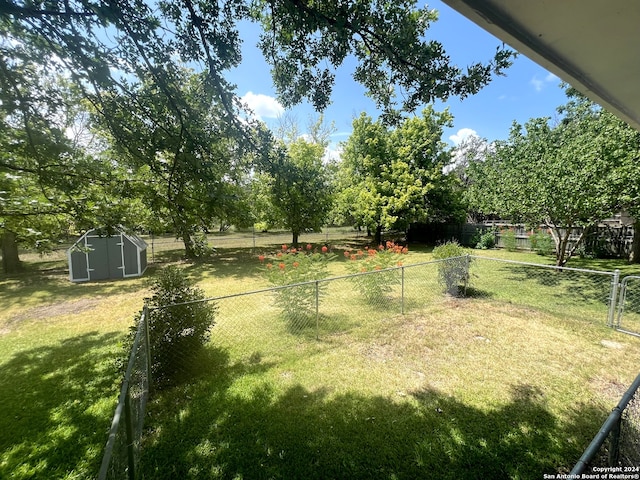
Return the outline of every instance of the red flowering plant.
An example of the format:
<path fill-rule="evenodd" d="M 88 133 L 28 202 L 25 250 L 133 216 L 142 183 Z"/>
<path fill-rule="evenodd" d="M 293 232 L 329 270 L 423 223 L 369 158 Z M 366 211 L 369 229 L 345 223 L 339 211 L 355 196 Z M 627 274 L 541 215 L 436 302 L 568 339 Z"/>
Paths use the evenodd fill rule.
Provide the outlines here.
<path fill-rule="evenodd" d="M 380 245 L 376 248 L 365 247 L 365 249 L 353 251 L 348 250 L 343 253 L 348 260 L 347 267 L 350 272 L 363 274 L 353 277 L 358 286 L 358 290 L 370 304 L 378 302 L 392 290 L 393 286 L 400 283 L 400 272 L 396 270 L 386 270 L 403 265 L 402 257 L 408 253 L 408 247 L 399 245 L 391 241 L 387 241 L 384 245 Z"/>
<path fill-rule="evenodd" d="M 316 247 L 308 243 L 305 247 L 297 248 L 282 245 L 281 250 L 270 256 L 261 255 L 257 258 L 264 265 L 263 274 L 270 284 L 275 287 L 304 283 L 295 287 L 279 289 L 274 291 L 276 305 L 281 308 L 285 316 L 290 319 L 313 314 L 315 311 L 316 287 L 315 283 L 305 283 L 326 278 L 328 274 L 327 266 L 329 261 L 335 257 L 329 250 L 328 246 Z M 326 283 L 318 283 L 319 296 L 326 287 Z"/>

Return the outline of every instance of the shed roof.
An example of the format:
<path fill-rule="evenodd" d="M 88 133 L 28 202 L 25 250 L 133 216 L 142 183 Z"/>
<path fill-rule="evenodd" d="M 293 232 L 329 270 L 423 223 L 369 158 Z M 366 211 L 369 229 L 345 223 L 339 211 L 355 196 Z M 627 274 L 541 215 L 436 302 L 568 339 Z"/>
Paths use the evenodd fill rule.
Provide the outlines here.
<path fill-rule="evenodd" d="M 141 250 L 145 250 L 148 246 L 145 240 L 140 237 L 136 234 L 127 232 L 123 227 L 119 226 L 115 230 L 118 234 L 122 234 Z M 97 231 L 99 229 L 95 228 L 89 230 L 79 237 L 77 241 L 69 248 L 69 250 L 73 249 L 81 240 L 92 233 Z"/>

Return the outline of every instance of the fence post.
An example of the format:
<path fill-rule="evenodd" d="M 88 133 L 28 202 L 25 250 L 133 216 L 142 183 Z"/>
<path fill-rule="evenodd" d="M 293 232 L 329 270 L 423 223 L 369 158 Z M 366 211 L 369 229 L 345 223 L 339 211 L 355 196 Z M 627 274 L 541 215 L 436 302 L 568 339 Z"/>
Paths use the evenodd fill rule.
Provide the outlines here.
<path fill-rule="evenodd" d="M 253 242 L 252 253 L 255 253 L 256 247 L 256 243 L 255 226 L 255 222 L 252 227 L 252 238 Z"/>
<path fill-rule="evenodd" d="M 405 268 L 403 265 L 401 268 L 401 313 L 403 316 L 405 312 L 404 305 L 404 297 L 405 297 L 404 293 L 405 281 Z"/>
<path fill-rule="evenodd" d="M 316 314 L 316 340 L 319 340 L 319 282 L 317 279 L 315 282 L 315 292 Z"/>
<path fill-rule="evenodd" d="M 136 475 L 135 472 L 135 454 L 134 449 L 133 426 L 133 420 L 131 412 L 130 391 L 129 385 L 128 387 L 127 385 L 124 408 L 127 447 L 128 469 L 128 476 L 129 480 L 135 480 Z"/>
<path fill-rule="evenodd" d="M 612 328 L 614 327 L 614 322 L 615 312 L 617 305 L 617 295 L 619 286 L 620 270 L 616 269 L 614 272 L 614 274 L 611 285 L 611 291 L 609 303 L 608 320 L 608 326 Z"/>
<path fill-rule="evenodd" d="M 610 467 L 618 466 L 619 452 L 619 447 L 621 428 L 622 416 L 620 416 L 614 424 L 609 436 L 609 446 L 608 461 Z"/>
<path fill-rule="evenodd" d="M 621 324 L 621 320 L 623 316 L 626 300 L 626 295 L 627 279 L 624 279 L 620 285 L 618 296 L 618 304 L 616 321 L 615 326 L 620 329 Z"/>
<path fill-rule="evenodd" d="M 469 253 L 466 256 L 465 272 L 464 281 L 464 295 L 462 296 L 466 297 L 469 278 L 469 274 L 471 258 Z"/>
<path fill-rule="evenodd" d="M 144 334 L 145 346 L 144 344 L 146 359 L 146 372 L 148 395 L 151 390 L 152 379 L 151 372 L 152 359 L 151 356 L 151 350 L 149 332 L 150 312 L 146 303 L 143 308 L 144 324 L 143 326 L 144 330 Z"/>

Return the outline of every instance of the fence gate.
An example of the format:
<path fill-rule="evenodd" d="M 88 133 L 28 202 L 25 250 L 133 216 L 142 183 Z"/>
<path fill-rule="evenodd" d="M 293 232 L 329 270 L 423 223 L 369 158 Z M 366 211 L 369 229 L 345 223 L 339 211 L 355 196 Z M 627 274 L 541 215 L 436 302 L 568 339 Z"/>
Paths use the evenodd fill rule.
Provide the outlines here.
<path fill-rule="evenodd" d="M 615 327 L 619 330 L 623 332 L 635 335 L 640 336 L 640 276 L 627 276 L 621 281 L 619 293 L 619 301 L 617 321 Z"/>

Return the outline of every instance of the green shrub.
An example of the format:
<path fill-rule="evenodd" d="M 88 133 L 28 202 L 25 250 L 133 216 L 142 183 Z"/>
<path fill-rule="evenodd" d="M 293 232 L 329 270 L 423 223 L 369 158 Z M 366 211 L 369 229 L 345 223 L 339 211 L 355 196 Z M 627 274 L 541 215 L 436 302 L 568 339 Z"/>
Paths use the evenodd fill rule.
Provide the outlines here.
<path fill-rule="evenodd" d="M 500 231 L 501 235 L 503 247 L 508 251 L 513 252 L 517 250 L 517 240 L 515 230 L 511 228 Z"/>
<path fill-rule="evenodd" d="M 495 232 L 492 230 L 484 233 L 480 235 L 474 248 L 481 249 L 490 249 L 494 248 L 495 244 Z"/>
<path fill-rule="evenodd" d="M 314 281 L 327 278 L 327 263 L 336 256 L 331 254 L 327 246 L 322 246 L 319 250 L 308 243 L 305 248 L 290 248 L 286 245 L 282 245 L 281 251 L 275 254 L 275 260 L 271 261 L 263 255 L 258 256 L 259 261 L 265 264 L 263 272 L 270 284 L 275 287 Z M 299 320 L 303 317 L 308 317 L 315 314 L 316 293 L 316 283 L 308 283 L 296 287 L 274 290 L 275 304 L 280 308 L 287 319 L 293 321 Z M 318 295 L 322 296 L 327 287 L 327 283 L 318 283 Z"/>
<path fill-rule="evenodd" d="M 384 303 L 384 297 L 392 290 L 393 286 L 400 283 L 401 276 L 399 270 L 380 271 L 394 267 L 402 266 L 401 256 L 408 253 L 408 247 L 403 247 L 388 240 L 385 245 L 381 245 L 377 248 L 367 248 L 363 250 L 345 251 L 344 256 L 348 259 L 347 268 L 351 273 L 381 272 L 364 275 L 353 276 L 358 291 L 369 304 L 379 304 Z"/>
<path fill-rule="evenodd" d="M 254 231 L 257 232 L 267 232 L 269 229 L 269 224 L 265 221 L 259 221 L 254 224 Z"/>
<path fill-rule="evenodd" d="M 455 296 L 459 295 L 461 285 L 466 286 L 469 279 L 469 267 L 471 260 L 466 249 L 455 240 L 440 245 L 434 248 L 432 257 L 436 260 L 446 260 L 438 263 L 438 278 L 446 293 Z"/>
<path fill-rule="evenodd" d="M 204 232 L 200 232 L 192 237 L 193 244 L 192 248 L 194 255 L 198 258 L 205 258 L 215 253 L 215 249 L 209 245 L 207 236 Z"/>
<path fill-rule="evenodd" d="M 152 361 L 151 366 L 153 382 L 158 386 L 171 381 L 180 370 L 186 370 L 191 360 L 209 340 L 215 317 L 216 307 L 212 302 L 201 302 L 205 297 L 204 292 L 191 284 L 185 272 L 178 267 L 169 266 L 160 271 L 151 288 L 152 295 L 144 300 L 150 309 L 149 328 L 149 336 Z M 177 305 L 186 302 L 196 302 Z"/>
<path fill-rule="evenodd" d="M 538 230 L 529 236 L 531 248 L 533 251 L 540 255 L 547 256 L 553 254 L 555 251 L 555 243 L 551 235 L 547 233 L 540 230 Z"/>

